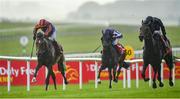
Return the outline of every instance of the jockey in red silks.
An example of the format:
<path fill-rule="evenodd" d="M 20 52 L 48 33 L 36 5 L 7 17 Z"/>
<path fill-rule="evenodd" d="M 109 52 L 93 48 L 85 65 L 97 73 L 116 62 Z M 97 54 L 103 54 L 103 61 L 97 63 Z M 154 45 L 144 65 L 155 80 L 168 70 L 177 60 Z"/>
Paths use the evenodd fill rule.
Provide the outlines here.
<path fill-rule="evenodd" d="M 56 40 L 55 41 L 56 35 L 56 30 L 53 24 L 48 21 L 44 19 L 40 19 L 39 21 L 35 26 L 33 32 L 34 36 L 33 37 L 34 41 L 36 38 L 36 34 L 39 29 L 41 29 L 44 33 L 45 37 L 52 41 L 55 48 L 57 52 L 57 54 L 60 54 L 61 53 L 60 50 L 59 46 Z"/>

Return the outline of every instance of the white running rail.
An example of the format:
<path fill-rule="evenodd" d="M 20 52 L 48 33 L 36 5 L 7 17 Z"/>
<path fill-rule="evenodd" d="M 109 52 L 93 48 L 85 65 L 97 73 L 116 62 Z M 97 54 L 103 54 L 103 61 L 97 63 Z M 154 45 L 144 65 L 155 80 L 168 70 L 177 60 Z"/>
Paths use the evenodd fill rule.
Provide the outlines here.
<path fill-rule="evenodd" d="M 82 62 L 85 61 L 89 60 L 90 61 L 95 61 L 95 88 L 99 87 L 98 86 L 97 82 L 99 81 L 97 81 L 98 69 L 97 62 L 102 60 L 100 59 L 102 58 L 66 58 L 66 62 L 69 61 L 79 61 L 79 71 L 80 69 L 79 73 L 80 77 L 79 78 L 79 88 L 82 89 L 82 75 L 83 77 L 82 72 Z M 29 58 L 31 57 L 21 57 L 5 56 L 0 56 L 0 60 L 7 60 L 7 67 L 8 71 L 7 76 L 8 74 L 7 78 L 8 76 L 7 89 L 9 93 L 10 91 L 10 85 L 11 87 L 10 78 L 11 74 L 10 73 L 11 64 L 11 60 L 23 60 L 27 62 L 27 69 L 29 69 L 30 69 L 30 63 L 29 61 L 33 60 L 37 60 L 37 58 L 35 57 Z M 127 87 L 130 88 L 131 86 L 130 70 L 127 70 L 123 69 L 123 88 L 126 88 L 126 83 L 127 83 Z M 124 60 L 127 62 L 132 63 L 137 63 L 134 65 L 136 65 L 136 85 L 137 89 L 139 87 L 139 83 L 138 68 L 138 64 L 137 64 L 138 62 L 142 62 L 144 60 L 140 59 L 136 59 L 132 60 Z M 30 75 L 29 70 L 27 72 L 27 91 L 30 91 Z M 175 73 L 173 73 L 173 81 L 175 81 Z M 64 91 L 66 87 L 63 82 L 63 89 Z M 175 60 L 180 62 L 180 59 Z M 175 69 L 172 70 L 175 72 Z M 150 73 L 151 75 L 151 72 Z M 127 82 L 126 81 L 127 79 Z"/>

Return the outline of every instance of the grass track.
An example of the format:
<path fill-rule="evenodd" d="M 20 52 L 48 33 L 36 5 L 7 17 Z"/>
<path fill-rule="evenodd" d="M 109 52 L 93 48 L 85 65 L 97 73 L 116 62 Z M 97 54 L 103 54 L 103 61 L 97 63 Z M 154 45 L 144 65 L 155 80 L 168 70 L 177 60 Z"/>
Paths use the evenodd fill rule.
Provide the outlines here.
<path fill-rule="evenodd" d="M 153 89 L 147 85 L 150 85 L 141 80 L 140 81 L 139 83 L 140 87 L 138 88 L 135 87 L 135 81 L 133 80 L 131 84 L 131 88 L 122 89 L 122 81 L 119 81 L 118 84 L 113 83 L 113 88 L 111 89 L 108 88 L 108 81 L 102 81 L 102 84 L 97 86 L 99 87 L 96 90 L 94 87 L 94 83 L 95 82 L 91 81 L 87 84 L 83 84 L 83 86 L 82 90 L 79 89 L 79 85 L 71 84 L 67 86 L 65 91 L 62 90 L 62 86 L 60 85 L 58 85 L 58 89 L 59 90 L 55 91 L 53 86 L 52 85 L 50 86 L 48 91 L 47 92 L 44 90 L 44 86 L 31 86 L 31 90 L 30 92 L 26 92 L 26 86 L 22 87 L 23 86 L 15 86 L 11 87 L 11 91 L 9 94 L 7 91 L 7 87 L 3 86 L 0 87 L 1 91 L 0 92 L 0 97 L 3 98 L 47 98 L 59 98 L 57 97 L 66 98 L 120 98 L 118 97 L 125 98 L 180 98 L 180 80 L 176 80 L 176 84 L 174 87 L 170 87 L 167 80 L 165 80 L 164 84 L 166 85 L 162 88 Z"/>

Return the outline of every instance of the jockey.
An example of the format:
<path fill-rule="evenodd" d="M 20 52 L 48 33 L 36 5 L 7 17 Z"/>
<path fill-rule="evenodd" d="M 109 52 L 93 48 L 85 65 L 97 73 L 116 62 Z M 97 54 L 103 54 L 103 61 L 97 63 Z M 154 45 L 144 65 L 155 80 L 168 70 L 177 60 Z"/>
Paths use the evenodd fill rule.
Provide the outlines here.
<path fill-rule="evenodd" d="M 157 32 L 161 34 L 161 40 L 163 43 L 163 45 L 166 50 L 165 51 L 165 55 L 170 52 L 170 46 L 168 38 L 166 37 L 166 33 L 165 28 L 162 22 L 159 18 L 150 16 L 148 16 L 144 22 L 144 23 L 149 25 L 152 32 L 153 33 Z"/>
<path fill-rule="evenodd" d="M 56 40 L 55 41 L 56 35 L 56 30 L 53 24 L 48 21 L 44 19 L 40 19 L 39 21 L 35 26 L 33 32 L 34 36 L 33 37 L 34 41 L 36 38 L 36 34 L 39 29 L 40 29 L 44 32 L 45 38 L 46 36 L 49 40 L 53 41 L 53 44 L 58 54 L 62 53 L 60 51 L 60 50 L 59 46 Z"/>
<path fill-rule="evenodd" d="M 115 48 L 118 53 L 118 54 L 123 55 L 121 54 L 125 53 L 125 49 L 119 42 L 120 39 L 124 37 L 123 36 L 122 33 L 114 29 L 107 29 L 106 28 L 105 33 L 109 32 L 111 36 L 112 40 L 112 44 Z"/>

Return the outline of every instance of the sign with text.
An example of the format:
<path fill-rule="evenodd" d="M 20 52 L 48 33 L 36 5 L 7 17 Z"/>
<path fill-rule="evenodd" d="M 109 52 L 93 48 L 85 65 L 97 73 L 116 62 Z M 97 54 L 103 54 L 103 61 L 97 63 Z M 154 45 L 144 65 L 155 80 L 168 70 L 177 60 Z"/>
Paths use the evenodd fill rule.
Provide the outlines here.
<path fill-rule="evenodd" d="M 12 85 L 26 85 L 27 81 L 27 63 L 28 62 L 24 61 L 11 60 L 10 64 L 11 66 L 10 70 L 11 78 L 10 80 Z M 79 62 L 75 61 L 68 61 L 70 62 L 66 62 L 66 77 L 70 84 L 72 83 L 75 84 L 79 83 Z M 83 83 L 87 83 L 90 80 L 95 80 L 95 62 L 93 61 L 83 61 L 82 64 L 82 75 Z M 7 85 L 7 72 L 8 74 L 7 65 L 7 60 L 0 60 L 0 86 L 3 85 Z M 46 70 L 44 65 L 38 72 L 37 77 L 37 81 L 38 82 L 34 83 L 31 82 L 31 85 L 44 85 L 46 76 Z M 58 71 L 58 69 L 57 65 L 54 65 L 53 68 L 53 72 L 54 72 L 56 76 L 56 80 L 58 84 L 62 84 L 63 80 L 63 78 L 60 71 Z M 30 78 L 31 80 L 35 71 L 35 66 L 36 68 L 37 62 L 35 61 L 30 61 Z M 131 64 L 130 63 L 131 79 L 135 79 L 136 77 L 136 68 L 135 63 Z M 175 67 L 176 67 L 175 72 L 175 78 L 178 79 L 180 78 L 180 62 L 176 62 Z M 102 73 L 101 71 L 101 79 L 103 80 L 107 80 L 109 76 L 109 75 L 106 68 Z M 163 68 L 164 74 L 164 79 L 168 79 L 169 74 L 169 70 L 166 64 L 164 64 L 164 70 Z M 141 61 L 138 65 L 139 78 L 141 79 L 142 78 L 141 75 L 142 67 L 143 63 Z M 121 71 L 121 73 L 119 77 L 119 79 L 122 79 L 123 77 L 123 71 Z M 146 72 L 146 76 L 148 76 L 149 75 L 148 70 L 150 68 L 147 68 Z M 98 68 L 100 68 L 101 64 L 101 62 L 98 62 Z M 52 84 L 53 83 L 51 77 L 50 80 L 50 84 Z"/>

